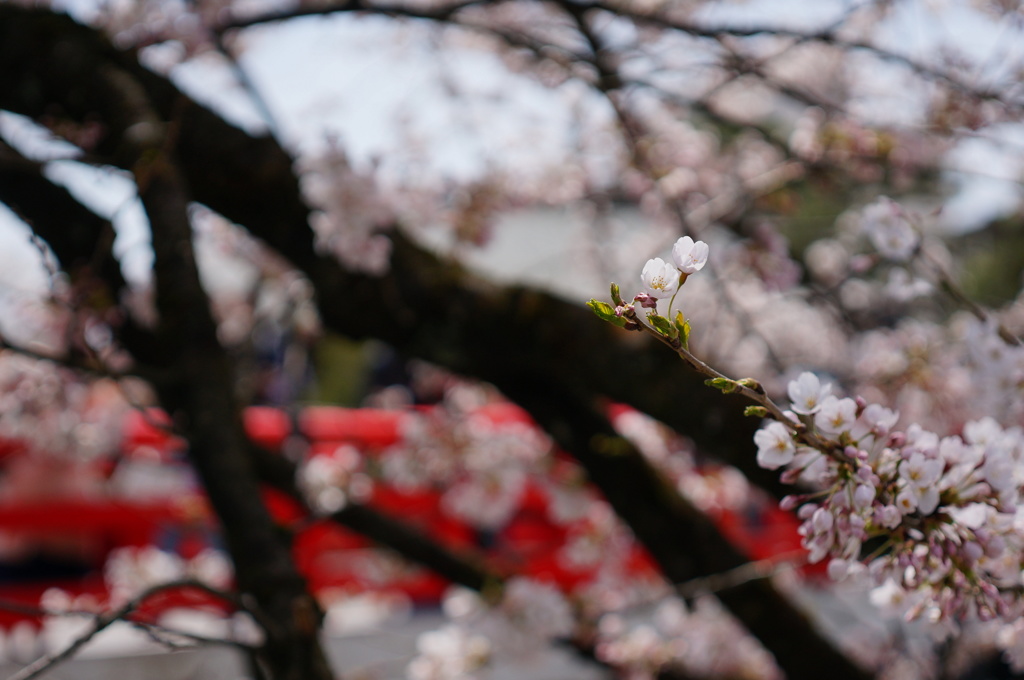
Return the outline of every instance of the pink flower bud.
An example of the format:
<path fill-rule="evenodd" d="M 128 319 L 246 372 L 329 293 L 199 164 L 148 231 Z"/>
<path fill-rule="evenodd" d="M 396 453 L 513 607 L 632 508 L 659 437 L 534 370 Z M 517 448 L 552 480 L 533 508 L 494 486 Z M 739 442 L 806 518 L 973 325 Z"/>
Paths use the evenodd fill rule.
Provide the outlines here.
<path fill-rule="evenodd" d="M 973 562 L 978 560 L 983 556 L 984 552 L 981 546 L 977 542 L 969 541 L 964 543 L 962 550 L 962 554 L 968 559 Z"/>
<path fill-rule="evenodd" d="M 831 512 L 824 508 L 820 508 L 812 514 L 811 522 L 818 533 L 825 533 L 832 529 L 835 519 Z"/>
<path fill-rule="evenodd" d="M 797 507 L 801 501 L 806 497 L 802 495 L 787 495 L 780 501 L 779 508 L 785 511 L 790 511 Z"/>
<path fill-rule="evenodd" d="M 837 581 L 841 580 L 848 575 L 850 568 L 850 563 L 846 560 L 837 558 L 830 561 L 827 568 L 827 572 L 830 578 Z"/>
<path fill-rule="evenodd" d="M 781 483 L 786 484 L 794 484 L 799 478 L 802 470 L 795 468 L 791 468 L 783 471 L 783 472 L 780 476 Z"/>
<path fill-rule="evenodd" d="M 994 559 L 1000 557 L 1005 552 L 1006 546 L 1005 540 L 1000 536 L 997 535 L 992 537 L 985 546 L 985 553 L 987 557 Z"/>
<path fill-rule="evenodd" d="M 639 293 L 634 298 L 634 302 L 639 302 L 642 308 L 653 309 L 657 307 L 657 298 L 647 293 Z"/>
<path fill-rule="evenodd" d="M 819 507 L 818 504 L 807 504 L 803 506 L 798 510 L 797 515 L 800 519 L 805 520 L 810 518 Z"/>
<path fill-rule="evenodd" d="M 873 503 L 876 494 L 874 488 L 868 485 L 862 484 L 857 486 L 856 490 L 854 492 L 854 505 L 859 509 L 863 509 L 868 507 Z"/>

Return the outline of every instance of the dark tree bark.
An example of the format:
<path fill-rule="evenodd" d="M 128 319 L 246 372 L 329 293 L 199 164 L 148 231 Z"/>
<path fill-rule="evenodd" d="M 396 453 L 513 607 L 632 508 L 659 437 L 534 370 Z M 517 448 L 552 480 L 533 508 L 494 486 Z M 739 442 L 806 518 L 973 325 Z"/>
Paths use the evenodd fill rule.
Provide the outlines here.
<path fill-rule="evenodd" d="M 21 81 L 21 85 L 61 83 L 70 102 L 96 114 L 110 126 L 105 141 L 119 164 L 133 172 L 151 228 L 157 308 L 160 318 L 157 334 L 166 353 L 162 358 L 166 379 L 154 383 L 162 404 L 189 441 L 188 453 L 221 524 L 234 563 L 238 590 L 251 599 L 265 630 L 266 639 L 261 658 L 266 673 L 275 680 L 326 680 L 332 677 L 318 639 L 321 612 L 294 565 L 289 547 L 262 502 L 258 483 L 247 453 L 248 445 L 235 396 L 231 362 L 216 336 L 216 326 L 195 264 L 188 210 L 190 198 L 172 157 L 174 117 L 162 117 L 151 108 L 146 92 L 132 75 L 107 58 L 110 51 L 80 51 L 81 43 L 64 39 L 66 27 L 59 17 L 35 13 L 40 22 L 23 34 L 5 36 L 2 54 L 10 58 L 11 48 L 42 51 L 47 76 L 55 80 Z M 53 233 L 51 240 L 59 253 L 75 247 L 76 232 L 63 238 Z M 95 237 L 100 225 L 87 221 L 82 226 L 88 237 Z M 102 43 L 97 37 L 83 33 L 92 47 Z"/>
<path fill-rule="evenodd" d="M 114 230 L 110 222 L 85 209 L 65 188 L 53 184 L 42 175 L 41 164 L 26 158 L 0 140 L 0 201 L 28 221 L 38 235 L 50 244 L 54 254 L 74 281 L 80 277 L 87 277 L 103 285 L 108 305 L 117 302 L 112 296 L 126 285 L 119 264 L 112 252 Z M 33 215 L 43 216 L 37 225 Z"/>
<path fill-rule="evenodd" d="M 163 135 L 141 137 L 120 150 L 135 157 L 132 167 L 151 227 L 154 255 L 154 274 L 159 322 L 158 334 L 165 348 L 175 348 L 165 359 L 175 378 L 156 383 L 161 402 L 188 438 L 190 461 L 197 471 L 222 525 L 233 561 L 239 590 L 250 595 L 270 622 L 263 654 L 269 677 L 284 680 L 330 679 L 332 675 L 318 639 L 322 614 L 296 568 L 289 547 L 262 502 L 258 482 L 247 454 L 248 445 L 241 419 L 241 409 L 234 396 L 235 381 L 229 357 L 219 342 L 208 299 L 201 285 L 193 251 L 188 210 L 189 198 Z M 131 126 L 152 126 L 155 131 L 165 124 L 154 115 L 146 115 L 144 94 L 131 77 L 119 71 L 110 72 L 111 87 L 127 96 L 138 94 L 139 117 Z"/>

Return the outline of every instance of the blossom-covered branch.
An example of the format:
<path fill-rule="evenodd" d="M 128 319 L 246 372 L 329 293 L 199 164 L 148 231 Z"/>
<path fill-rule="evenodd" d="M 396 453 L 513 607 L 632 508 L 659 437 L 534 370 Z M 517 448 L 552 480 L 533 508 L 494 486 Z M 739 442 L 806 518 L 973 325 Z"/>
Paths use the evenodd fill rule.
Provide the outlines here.
<path fill-rule="evenodd" d="M 678 252 L 693 252 L 693 241 L 681 239 L 673 250 L 674 267 L 658 259 L 649 261 L 641 275 L 643 290 L 626 304 L 613 283 L 611 305 L 591 299 L 589 305 L 599 317 L 626 329 L 652 334 L 675 351 L 689 366 L 708 377 L 707 385 L 743 396 L 756 403 L 745 412 L 767 419 L 754 437 L 759 466 L 782 471 L 782 481 L 810 489 L 789 495 L 780 502 L 784 509 L 796 510 L 803 523 L 800 530 L 810 563 L 826 560 L 832 578 L 865 577 L 877 584 L 872 599 L 878 602 L 900 600 L 909 602 L 908 618 L 922 617 L 948 628 L 970 620 L 1017 620 L 1024 611 L 1024 537 L 1019 520 L 1019 501 L 1024 480 L 1019 463 L 1024 456 L 1024 436 L 1020 427 L 1005 428 L 989 417 L 965 423 L 961 435 L 942 436 L 915 424 L 898 430 L 899 414 L 880 404 L 834 395 L 832 386 L 808 371 L 788 383 L 789 409 L 781 409 L 753 379 L 731 380 L 692 355 L 687 348 L 691 328 L 680 311 L 672 321 L 657 312 L 657 301 L 670 297 L 669 313 L 692 268 Z M 896 260 L 906 260 L 917 245 L 903 223 L 890 219 L 895 213 L 882 204 L 889 227 L 872 233 L 879 251 Z M 639 315 L 636 305 L 652 311 Z"/>

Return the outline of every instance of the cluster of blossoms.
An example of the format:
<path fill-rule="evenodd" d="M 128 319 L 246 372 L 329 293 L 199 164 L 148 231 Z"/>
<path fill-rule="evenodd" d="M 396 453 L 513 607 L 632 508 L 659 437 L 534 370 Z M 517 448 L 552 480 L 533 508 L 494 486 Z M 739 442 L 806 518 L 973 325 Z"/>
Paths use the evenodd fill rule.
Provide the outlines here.
<path fill-rule="evenodd" d="M 672 262 L 668 263 L 660 258 L 653 258 L 646 263 L 642 271 L 641 278 L 645 290 L 635 298 L 645 307 L 654 308 L 656 300 L 673 297 L 689 275 L 701 270 L 707 262 L 709 246 L 703 241 L 694 242 L 691 237 L 685 236 L 677 240 L 672 249 Z"/>
<path fill-rule="evenodd" d="M 297 479 L 299 487 L 311 508 L 321 513 L 328 514 L 342 509 L 351 499 L 360 502 L 366 500 L 372 492 L 374 482 L 363 470 L 363 458 L 356 448 L 347 444 L 337 446 L 329 455 L 310 456 L 299 468 Z"/>
<path fill-rule="evenodd" d="M 905 262 L 911 258 L 918 249 L 921 239 L 911 223 L 907 213 L 900 204 L 885 196 L 864 208 L 861 214 L 861 226 L 873 245 L 880 255 L 895 262 Z"/>
<path fill-rule="evenodd" d="M 783 470 L 783 481 L 802 482 L 819 490 L 785 497 L 783 507 L 798 508 L 804 544 L 813 563 L 829 557 L 829 575 L 839 578 L 866 571 L 879 586 L 874 599 L 907 598 L 914 603 L 907 615 L 912 619 L 925 614 L 929 620 L 949 622 L 1019 616 L 1024 607 L 1021 599 L 1024 516 L 1018 509 L 1024 471 L 1019 464 L 1024 456 L 1024 436 L 1019 428 L 1005 429 L 990 417 L 965 424 L 962 436 L 941 437 L 914 424 L 903 431 L 894 430 L 899 415 L 888 408 L 859 399 L 839 398 L 812 373 L 804 373 L 788 385 L 792 409 L 785 414 L 789 422 L 771 421 L 755 434 L 760 466 Z"/>
<path fill-rule="evenodd" d="M 689 606 L 679 597 L 666 597 L 639 623 L 616 612 L 602 616 L 597 627 L 596 656 L 629 680 L 646 680 L 657 676 L 667 668 L 680 670 L 685 677 L 705 678 L 720 677 L 748 678 L 752 680 L 777 680 L 782 676 L 772 657 L 724 608 L 714 596 L 700 596 Z"/>
<path fill-rule="evenodd" d="M 516 411 L 509 411 L 499 402 L 488 403 L 493 397 L 480 388 L 462 384 L 449 387 L 441 404 L 427 413 L 410 414 L 403 423 L 401 440 L 381 453 L 379 470 L 382 480 L 402 491 L 414 491 L 434 488 L 442 490 L 441 507 L 450 516 L 483 530 L 496 530 L 505 525 L 519 508 L 535 470 L 550 454 L 552 443 Z"/>
<path fill-rule="evenodd" d="M 12 352 L 2 352 L 0 356 L 0 437 L 28 445 L 35 451 L 70 459 L 91 460 L 107 454 L 116 449 L 119 431 L 117 425 L 128 408 L 116 385 L 109 381 L 82 382 L 74 379 L 70 372 L 53 363 L 19 355 Z"/>
<path fill-rule="evenodd" d="M 1021 429 L 999 424 L 1019 422 L 1024 348 L 1006 341 L 1006 331 L 992 319 L 981 322 L 955 314 L 948 328 L 908 319 L 896 329 L 878 329 L 863 336 L 862 344 L 844 343 L 849 353 L 875 363 L 847 379 L 872 397 L 851 399 L 836 394 L 813 373 L 804 373 L 788 384 L 789 410 L 782 411 L 768 400 L 756 412 L 772 415 L 755 436 L 759 466 L 781 471 L 784 482 L 805 487 L 784 499 L 781 507 L 798 512 L 802 541 L 812 563 L 827 560 L 829 576 L 872 586 L 870 601 L 879 608 L 902 611 L 908 619 L 941 624 L 931 630 L 946 634 L 968 621 L 990 621 L 1001 628 L 996 638 L 1015 668 L 1024 668 L 1024 626 L 1015 623 L 1024 611 L 1024 514 L 1018 509 L 1024 478 L 1024 436 Z M 856 274 L 883 262 L 889 273 L 907 279 L 892 298 L 903 302 L 933 290 L 932 284 L 912 278 L 912 268 L 934 266 L 941 279 L 946 253 L 923 242 L 921 234 L 901 206 L 885 197 L 860 212 L 856 237 L 868 239 L 876 254 L 847 257 L 846 269 L 850 277 L 833 283 L 856 283 Z M 667 339 L 690 364 L 714 377 L 709 383 L 728 391 L 746 389 L 758 383 L 726 379 L 688 352 L 689 323 L 661 318 L 655 310 L 641 323 L 632 306 L 621 302 L 613 285 L 614 310 L 590 304 L 598 316 L 628 328 L 643 329 Z M 644 289 L 633 301 L 652 311 L 659 299 L 674 298 L 680 285 L 707 260 L 706 246 L 681 238 L 673 250 L 674 264 L 650 259 L 641 276 Z M 608 650 L 642 648 L 648 651 L 630 655 L 649 660 L 667 652 L 655 635 L 646 630 L 618 637 Z M 898 430 L 898 409 L 910 413 L 916 423 Z M 906 379 L 873 380 L 864 376 L 895 372 Z M 937 433 L 953 419 L 958 434 L 944 437 Z M 947 381 L 951 390 L 935 389 L 937 381 Z M 879 343 L 894 346 L 887 352 L 879 352 Z M 944 359 L 932 366 L 934 352 Z"/>
<path fill-rule="evenodd" d="M 394 216 L 371 174 L 363 173 L 354 168 L 344 151 L 332 142 L 323 156 L 305 163 L 302 188 L 305 195 L 319 210 L 311 216 L 310 223 L 316 235 L 316 246 L 320 252 L 331 254 L 352 270 L 379 276 L 388 270 L 392 243 L 384 233 Z"/>
<path fill-rule="evenodd" d="M 189 559 L 154 547 L 126 547 L 112 550 L 104 567 L 104 579 L 107 584 L 112 602 L 120 604 L 128 601 L 149 588 L 167 582 L 188 578 L 203 582 L 214 588 L 228 588 L 233 580 L 233 569 L 227 555 L 217 549 L 205 549 Z"/>
<path fill-rule="evenodd" d="M 475 634 L 464 628 L 454 624 L 449 624 L 439 629 L 426 632 L 419 636 L 416 646 L 418 654 L 409 665 L 407 669 L 407 677 L 411 680 L 445 680 L 457 678 L 475 678 L 489 663 L 491 655 L 490 641 L 483 635 Z"/>
<path fill-rule="evenodd" d="M 504 657 L 521 661 L 544 651 L 552 640 L 571 636 L 576 626 L 572 608 L 557 587 L 528 578 L 515 577 L 504 585 L 500 602 L 489 606 L 478 593 L 462 588 L 453 588 L 446 595 L 442 606 L 451 623 L 440 629 L 422 634 L 417 642 L 419 654 L 407 667 L 407 676 L 412 680 L 452 680 L 476 677 L 490 662 Z"/>

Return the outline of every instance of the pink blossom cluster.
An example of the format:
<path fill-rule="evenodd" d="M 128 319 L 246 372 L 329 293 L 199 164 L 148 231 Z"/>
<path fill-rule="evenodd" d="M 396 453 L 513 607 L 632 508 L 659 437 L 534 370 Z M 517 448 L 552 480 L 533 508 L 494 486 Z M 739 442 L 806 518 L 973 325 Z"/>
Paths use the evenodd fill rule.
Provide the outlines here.
<path fill-rule="evenodd" d="M 570 605 L 557 587 L 524 577 L 515 577 L 504 585 L 500 600 L 495 603 L 487 603 L 479 593 L 460 587 L 451 588 L 443 603 L 444 613 L 451 622 L 439 629 L 422 633 L 417 642 L 418 655 L 407 668 L 407 677 L 413 680 L 452 680 L 477 677 L 477 673 L 493 660 L 505 659 L 521 661 L 542 652 L 554 639 L 572 636 L 576 623 Z"/>
<path fill-rule="evenodd" d="M 636 299 L 645 307 L 653 307 L 653 300 L 674 296 L 689 275 L 701 270 L 707 262 L 709 251 L 708 245 L 702 241 L 695 241 L 687 235 L 677 240 L 672 249 L 672 262 L 666 262 L 659 258 L 653 258 L 646 263 L 642 271 L 641 278 L 645 291 Z"/>
<path fill-rule="evenodd" d="M 829 575 L 839 578 L 866 571 L 880 587 L 875 598 L 909 597 L 913 602 L 908 618 L 926 615 L 932 622 L 1017 616 L 1024 608 L 1021 598 L 1024 515 L 1017 510 L 1024 476 L 1024 437 L 1019 427 L 1003 428 L 992 417 L 966 423 L 961 434 L 942 437 L 915 424 L 897 431 L 898 414 L 880 405 L 837 396 L 812 373 L 804 373 L 788 385 L 792 411 L 785 413 L 790 422 L 770 421 L 755 434 L 760 466 L 782 470 L 783 481 L 813 486 L 815 491 L 785 497 L 782 506 L 797 509 L 803 523 L 800 529 L 811 563 L 829 558 Z"/>
<path fill-rule="evenodd" d="M 623 677 L 632 680 L 646 680 L 657 677 L 667 668 L 678 668 L 685 677 L 731 677 L 761 680 L 776 680 L 782 676 L 772 657 L 724 608 L 713 595 L 698 597 L 689 607 L 682 599 L 674 596 L 663 599 L 639 620 L 619 613 L 610 613 L 600 618 L 597 630 L 596 653 L 598 658 L 612 666 Z"/>
<path fill-rule="evenodd" d="M 408 491 L 434 488 L 443 490 L 441 507 L 449 515 L 482 529 L 497 529 L 506 524 L 518 509 L 531 479 L 537 478 L 536 467 L 547 459 L 551 451 L 551 442 L 530 424 L 512 419 L 501 421 L 488 415 L 487 409 L 481 409 L 492 397 L 482 388 L 466 384 L 450 385 L 441 405 L 429 412 L 411 415 L 405 422 L 401 441 L 384 451 L 380 460 L 380 473 L 383 480 L 399 489 Z"/>
<path fill-rule="evenodd" d="M 355 447 L 347 444 L 341 444 L 328 455 L 310 456 L 300 465 L 297 477 L 298 485 L 310 507 L 321 513 L 328 514 L 342 509 L 350 500 L 363 501 L 372 493 L 373 482 L 370 476 L 365 473 L 362 455 Z"/>
<path fill-rule="evenodd" d="M 20 442 L 45 455 L 73 460 L 87 461 L 111 454 L 118 446 L 118 424 L 128 407 L 113 381 L 101 380 L 86 382 L 77 379 L 74 374 L 55 363 L 3 351 L 0 355 L 0 438 Z"/>
<path fill-rule="evenodd" d="M 111 551 L 104 567 L 104 579 L 109 589 L 111 601 L 118 604 L 126 602 L 149 588 L 164 583 L 187 578 L 195 579 L 215 588 L 228 588 L 233 578 L 233 568 L 227 555 L 217 549 L 205 549 L 189 559 L 151 546 L 141 547 L 123 547 Z"/>

